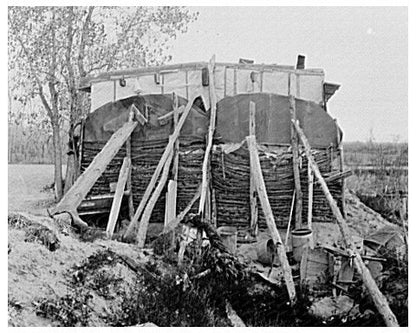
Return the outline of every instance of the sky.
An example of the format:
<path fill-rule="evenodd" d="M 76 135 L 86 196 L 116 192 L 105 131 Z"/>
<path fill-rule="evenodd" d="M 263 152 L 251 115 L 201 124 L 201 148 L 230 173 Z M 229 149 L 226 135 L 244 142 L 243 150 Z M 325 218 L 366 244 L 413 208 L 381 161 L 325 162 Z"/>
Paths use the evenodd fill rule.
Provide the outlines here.
<path fill-rule="evenodd" d="M 190 7 L 192 11 L 199 11 L 199 17 L 197 21 L 190 24 L 188 32 L 171 42 L 172 63 L 207 61 L 215 53 L 217 62 L 238 62 L 239 58 L 253 59 L 257 63 L 275 63 L 285 65 L 295 65 L 298 53 L 306 56 L 306 68 L 324 68 L 326 81 L 341 84 L 340 88 L 328 103 L 329 112 L 338 122 L 344 133 L 344 141 L 367 141 L 371 138 L 380 142 L 408 140 L 408 16 L 406 7 Z"/>

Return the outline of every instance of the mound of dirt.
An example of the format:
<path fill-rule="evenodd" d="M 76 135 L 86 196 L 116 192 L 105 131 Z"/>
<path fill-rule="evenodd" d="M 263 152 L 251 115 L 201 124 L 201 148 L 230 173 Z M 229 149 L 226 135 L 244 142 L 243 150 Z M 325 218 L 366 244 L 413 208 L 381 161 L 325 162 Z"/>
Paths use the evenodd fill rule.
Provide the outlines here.
<path fill-rule="evenodd" d="M 70 231 L 62 232 L 52 219 L 46 217 L 27 214 L 14 213 L 9 215 L 8 291 L 9 307 L 9 326 L 61 326 L 65 324 L 65 319 L 53 315 L 54 311 L 53 306 L 62 311 L 66 309 L 68 313 L 76 311 L 76 302 L 83 303 L 83 299 L 89 292 L 91 298 L 88 325 L 93 326 L 101 326 L 106 324 L 101 315 L 113 305 L 117 303 L 117 290 L 107 290 L 112 287 L 105 283 L 106 278 L 119 288 L 128 288 L 134 285 L 136 278 L 136 273 L 118 261 L 109 259 L 95 258 L 100 263 L 96 266 L 82 272 L 84 281 L 77 281 L 76 277 L 78 272 L 99 253 L 112 253 L 129 257 L 138 263 L 145 260 L 142 251 L 138 251 L 134 246 L 110 240 L 98 240 L 92 243 L 82 242 Z M 74 295 L 72 286 L 75 282 L 87 288 L 77 288 L 86 292 L 81 295 Z M 51 251 L 50 245 L 45 239 L 53 239 L 60 246 Z M 68 318 L 68 326 L 83 325 Z M 49 312 L 50 316 L 42 316 L 45 312 Z M 55 300 L 59 300 L 60 304 L 54 304 Z M 96 290 L 90 286 L 96 286 Z"/>

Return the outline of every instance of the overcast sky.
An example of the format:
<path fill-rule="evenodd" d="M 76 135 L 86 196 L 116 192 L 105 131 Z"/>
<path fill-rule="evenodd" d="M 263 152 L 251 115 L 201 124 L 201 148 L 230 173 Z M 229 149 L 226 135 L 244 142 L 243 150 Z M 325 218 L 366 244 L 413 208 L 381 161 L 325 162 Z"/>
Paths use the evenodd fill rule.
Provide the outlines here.
<path fill-rule="evenodd" d="M 407 141 L 408 130 L 407 105 L 407 61 L 408 57 L 407 24 L 407 8 L 403 7 L 191 7 L 200 13 L 198 20 L 190 25 L 188 33 L 181 36 L 172 43 L 173 63 L 200 61 L 208 61 L 212 54 L 216 54 L 216 60 L 220 62 L 238 62 L 239 57 L 253 59 L 257 63 L 273 63 L 295 65 L 297 54 L 306 54 L 306 67 L 324 68 L 327 81 L 341 84 L 341 88 L 330 101 L 328 106 L 330 114 L 337 119 L 344 132 L 345 141 L 368 140 L 371 132 L 377 141 L 392 141 L 399 137 L 401 141 Z"/>

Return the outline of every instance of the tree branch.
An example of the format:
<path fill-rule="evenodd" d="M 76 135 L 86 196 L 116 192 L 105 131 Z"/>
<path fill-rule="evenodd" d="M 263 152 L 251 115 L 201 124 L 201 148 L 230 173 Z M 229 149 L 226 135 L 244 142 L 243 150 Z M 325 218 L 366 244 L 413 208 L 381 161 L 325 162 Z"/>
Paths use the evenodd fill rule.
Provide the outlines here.
<path fill-rule="evenodd" d="M 89 26 L 91 22 L 92 13 L 93 13 L 95 7 L 91 6 L 89 7 L 88 8 L 88 12 L 82 28 L 80 43 L 79 47 L 78 62 L 78 66 L 79 74 L 81 78 L 86 76 L 86 72 L 84 66 L 84 61 L 86 41 Z"/>

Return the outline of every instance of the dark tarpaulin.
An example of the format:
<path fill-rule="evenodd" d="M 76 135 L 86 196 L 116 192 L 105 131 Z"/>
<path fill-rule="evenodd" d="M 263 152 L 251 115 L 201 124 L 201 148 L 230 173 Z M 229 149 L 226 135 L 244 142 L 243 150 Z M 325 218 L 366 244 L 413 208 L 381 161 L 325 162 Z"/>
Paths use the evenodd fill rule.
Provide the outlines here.
<path fill-rule="evenodd" d="M 271 144 L 290 144 L 291 122 L 288 97 L 274 94 L 257 93 L 253 94 L 243 94 L 225 98 L 218 102 L 217 129 L 216 136 L 221 138 L 224 143 L 237 142 L 241 142 L 245 137 L 249 135 L 249 104 L 252 100 L 256 105 L 256 134 L 257 142 Z M 312 147 L 321 148 L 325 148 L 330 146 L 337 147 L 337 126 L 334 120 L 320 105 L 313 102 L 296 99 L 296 113 L 302 127 Z"/>

